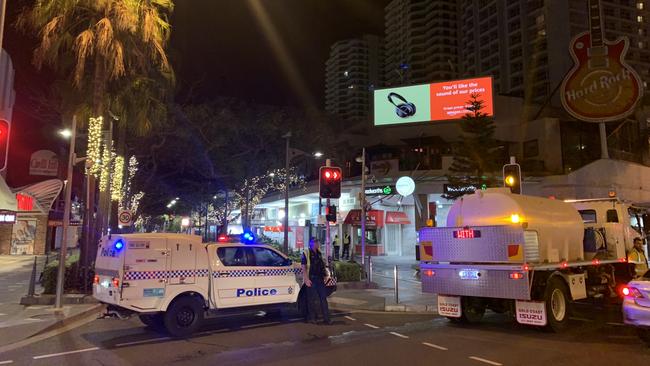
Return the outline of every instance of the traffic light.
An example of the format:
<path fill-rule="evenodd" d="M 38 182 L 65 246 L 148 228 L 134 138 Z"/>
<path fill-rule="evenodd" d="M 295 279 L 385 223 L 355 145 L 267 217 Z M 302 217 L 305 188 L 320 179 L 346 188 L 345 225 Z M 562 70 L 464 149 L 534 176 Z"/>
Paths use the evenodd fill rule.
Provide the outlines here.
<path fill-rule="evenodd" d="M 6 120 L 0 118 L 0 171 L 5 170 L 7 166 L 8 159 L 9 137 L 10 127 L 10 123 Z"/>
<path fill-rule="evenodd" d="M 516 164 L 507 164 L 503 166 L 503 178 L 504 186 L 510 188 L 512 193 L 521 194 L 521 170 L 520 165 L 515 163 Z"/>
<path fill-rule="evenodd" d="M 321 198 L 340 198 L 341 194 L 341 178 L 342 180 L 341 168 L 337 167 L 321 167 L 319 171 L 319 194 Z"/>
<path fill-rule="evenodd" d="M 336 223 L 337 219 L 337 209 L 335 205 L 331 205 L 326 207 L 326 220 L 329 222 Z"/>

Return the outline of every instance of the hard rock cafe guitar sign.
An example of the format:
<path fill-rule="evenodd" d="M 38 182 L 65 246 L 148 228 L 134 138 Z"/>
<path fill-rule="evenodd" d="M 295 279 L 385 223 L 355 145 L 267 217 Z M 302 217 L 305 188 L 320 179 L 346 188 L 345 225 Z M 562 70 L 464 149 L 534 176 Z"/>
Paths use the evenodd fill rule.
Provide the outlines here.
<path fill-rule="evenodd" d="M 633 113 L 636 104 L 642 96 L 643 91 L 639 76 L 625 61 L 629 43 L 626 37 L 619 38 L 613 42 L 604 40 L 600 4 L 600 0 L 589 0 L 589 15 L 590 31 L 579 34 L 571 42 L 570 53 L 576 64 L 564 79 L 561 88 L 561 98 L 563 106 L 571 115 L 580 120 L 591 122 L 603 122 L 619 120 Z"/>

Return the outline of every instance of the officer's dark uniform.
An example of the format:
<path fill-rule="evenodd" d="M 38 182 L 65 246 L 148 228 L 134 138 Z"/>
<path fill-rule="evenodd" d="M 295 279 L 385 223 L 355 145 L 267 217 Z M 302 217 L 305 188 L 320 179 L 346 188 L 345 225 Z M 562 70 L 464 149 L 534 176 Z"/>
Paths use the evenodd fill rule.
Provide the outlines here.
<path fill-rule="evenodd" d="M 317 297 L 319 300 L 324 322 L 326 323 L 330 323 L 329 310 L 328 306 L 325 282 L 326 272 L 325 264 L 322 257 L 320 250 L 316 252 L 310 249 L 308 254 L 310 255 L 308 268 L 310 281 L 312 282 L 312 286 L 307 288 L 308 299 L 307 303 L 308 315 L 308 321 L 315 321 L 317 316 L 312 300 Z M 307 260 L 304 252 L 301 259 L 302 265 L 307 265 Z"/>

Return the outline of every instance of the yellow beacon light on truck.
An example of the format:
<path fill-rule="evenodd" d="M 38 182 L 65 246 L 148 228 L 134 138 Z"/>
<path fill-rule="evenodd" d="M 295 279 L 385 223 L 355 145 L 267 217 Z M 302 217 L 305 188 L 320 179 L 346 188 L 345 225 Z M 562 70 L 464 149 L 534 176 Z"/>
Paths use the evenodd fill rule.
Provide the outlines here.
<path fill-rule="evenodd" d="M 513 214 L 510 216 L 510 220 L 513 224 L 517 224 L 521 222 L 521 218 L 519 214 Z"/>

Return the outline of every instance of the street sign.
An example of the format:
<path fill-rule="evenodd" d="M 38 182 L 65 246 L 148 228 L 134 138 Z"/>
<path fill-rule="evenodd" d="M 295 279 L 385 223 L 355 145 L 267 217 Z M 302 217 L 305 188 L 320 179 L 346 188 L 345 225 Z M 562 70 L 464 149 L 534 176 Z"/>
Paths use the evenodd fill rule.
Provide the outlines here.
<path fill-rule="evenodd" d="M 124 226 L 130 226 L 132 225 L 133 213 L 129 210 L 120 210 L 118 213 L 118 221 L 119 225 Z"/>

